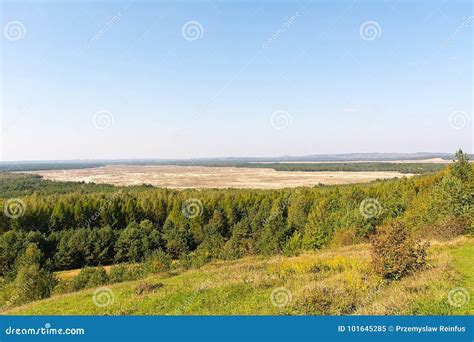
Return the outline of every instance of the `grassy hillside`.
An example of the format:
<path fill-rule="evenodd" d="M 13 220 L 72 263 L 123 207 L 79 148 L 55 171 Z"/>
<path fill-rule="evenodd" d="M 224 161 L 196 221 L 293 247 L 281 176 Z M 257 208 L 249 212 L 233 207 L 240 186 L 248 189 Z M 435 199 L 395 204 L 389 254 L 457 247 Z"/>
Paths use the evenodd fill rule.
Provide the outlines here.
<path fill-rule="evenodd" d="M 451 305 L 448 297 L 451 290 L 461 287 L 473 294 L 474 278 L 474 238 L 463 236 L 449 242 L 436 242 L 430 247 L 428 257 L 429 265 L 425 270 L 397 281 L 386 281 L 374 274 L 370 265 L 370 254 L 368 245 L 364 244 L 311 252 L 295 257 L 249 257 L 234 261 L 223 261 L 215 262 L 193 270 L 177 270 L 155 275 L 141 280 L 106 286 L 112 294 L 100 290 L 107 306 L 99 307 L 93 301 L 95 289 L 90 289 L 70 294 L 59 295 L 2 312 L 6 314 L 47 314 L 142 315 L 153 314 L 176 315 L 182 314 L 219 315 L 307 314 L 311 315 L 332 314 L 416 314 L 474 314 L 473 300 L 458 307 Z M 113 296 L 113 303 L 109 299 Z"/>

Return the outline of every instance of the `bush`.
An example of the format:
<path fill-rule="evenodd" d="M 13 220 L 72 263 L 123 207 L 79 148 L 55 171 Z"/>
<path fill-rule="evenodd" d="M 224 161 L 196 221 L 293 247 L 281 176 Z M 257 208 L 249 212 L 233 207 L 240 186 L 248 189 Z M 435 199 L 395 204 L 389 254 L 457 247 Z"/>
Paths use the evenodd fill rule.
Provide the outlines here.
<path fill-rule="evenodd" d="M 59 279 L 55 285 L 53 295 L 59 294 L 63 294 L 73 292 L 72 283 L 72 281 L 70 281 Z"/>
<path fill-rule="evenodd" d="M 159 250 L 157 251 L 146 258 L 144 266 L 145 266 L 146 273 L 157 273 L 169 270 L 171 266 L 171 257 L 163 251 Z"/>
<path fill-rule="evenodd" d="M 423 236 L 426 238 L 434 238 L 440 240 L 448 240 L 456 237 L 462 235 L 469 233 L 469 227 L 467 222 L 461 218 L 451 217 L 444 223 L 432 226 L 423 227 L 417 235 Z"/>
<path fill-rule="evenodd" d="M 203 266 L 208 263 L 212 260 L 208 254 L 204 253 L 192 252 L 193 253 L 189 253 L 184 256 L 180 258 L 179 263 L 180 266 L 186 269 L 193 268 L 198 268 Z"/>
<path fill-rule="evenodd" d="M 9 304 L 23 304 L 32 301 L 49 297 L 56 282 L 53 273 L 41 268 L 41 260 L 43 259 L 43 255 L 35 243 L 30 243 L 22 254 L 18 259 L 16 265 L 17 273 L 9 292 L 7 300 Z"/>
<path fill-rule="evenodd" d="M 364 240 L 359 236 L 358 235 L 358 230 L 355 228 L 349 228 L 347 229 L 337 229 L 335 232 L 333 237 L 331 241 L 331 247 L 342 247 L 344 246 L 357 244 L 362 242 Z"/>
<path fill-rule="evenodd" d="M 103 267 L 95 268 L 91 268 L 87 267 L 89 268 L 84 268 L 80 271 L 79 275 L 75 277 L 72 281 L 72 289 L 75 291 L 85 288 L 94 287 L 102 285 L 108 283 L 108 277 L 106 272 Z"/>
<path fill-rule="evenodd" d="M 387 279 L 395 280 L 422 268 L 426 263 L 426 250 L 429 244 L 416 242 L 410 234 L 407 228 L 401 222 L 394 222 L 378 230 L 375 235 L 371 238 L 372 260 L 374 269 L 378 274 Z"/>
<path fill-rule="evenodd" d="M 303 248 L 302 236 L 299 232 L 295 232 L 290 238 L 288 238 L 284 245 L 282 249 L 283 254 L 287 256 L 295 256 L 300 254 Z"/>
<path fill-rule="evenodd" d="M 21 266 L 14 281 L 12 290 L 9 301 L 12 304 L 22 304 L 49 297 L 55 284 L 55 280 L 52 273 L 42 269 L 40 269 L 38 265 Z"/>
<path fill-rule="evenodd" d="M 118 283 L 120 282 L 136 280 L 144 277 L 145 273 L 144 269 L 141 265 L 119 264 L 111 267 L 108 276 L 110 283 Z"/>

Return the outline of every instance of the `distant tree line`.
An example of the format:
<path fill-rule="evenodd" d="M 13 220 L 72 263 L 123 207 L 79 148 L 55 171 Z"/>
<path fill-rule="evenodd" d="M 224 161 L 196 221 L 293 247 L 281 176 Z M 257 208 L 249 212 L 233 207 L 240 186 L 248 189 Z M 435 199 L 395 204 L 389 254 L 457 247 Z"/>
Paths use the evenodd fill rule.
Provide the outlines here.
<path fill-rule="evenodd" d="M 8 172 L 25 171 L 48 170 L 54 170 L 77 169 L 92 168 L 94 167 L 105 166 L 106 164 L 99 162 L 0 162 L 0 172 Z"/>
<path fill-rule="evenodd" d="M 438 163 L 400 163 L 378 162 L 346 162 L 342 163 L 264 163 L 266 164 L 257 163 L 238 165 L 240 167 L 267 168 L 271 168 L 277 171 L 294 171 L 317 172 L 343 171 L 348 172 L 381 172 L 392 171 L 407 174 L 423 174 L 436 172 L 446 168 L 446 164 Z"/>
<path fill-rule="evenodd" d="M 39 175 L 32 174 L 12 173 L 0 173 L 0 198 L 6 199 L 26 196 L 34 193 L 38 195 L 64 194 L 73 192 L 82 194 L 96 192 L 94 193 L 102 192 L 104 193 L 117 191 L 117 187 L 107 184 L 100 184 L 80 182 L 65 182 L 46 180 Z M 136 188 L 148 188 L 144 185 Z"/>

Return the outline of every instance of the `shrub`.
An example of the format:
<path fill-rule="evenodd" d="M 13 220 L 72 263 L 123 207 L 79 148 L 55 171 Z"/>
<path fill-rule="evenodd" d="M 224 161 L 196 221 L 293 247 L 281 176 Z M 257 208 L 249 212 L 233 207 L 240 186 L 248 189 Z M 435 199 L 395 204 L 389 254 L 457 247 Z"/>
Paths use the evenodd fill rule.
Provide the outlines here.
<path fill-rule="evenodd" d="M 441 224 L 436 225 L 423 227 L 418 234 L 418 235 L 430 238 L 434 238 L 440 240 L 448 240 L 467 233 L 469 232 L 469 228 L 468 223 L 464 220 L 460 218 L 450 217 L 447 221 Z"/>
<path fill-rule="evenodd" d="M 295 232 L 285 243 L 282 250 L 284 255 L 289 256 L 294 256 L 298 255 L 302 251 L 303 247 L 302 235 L 298 232 Z"/>
<path fill-rule="evenodd" d="M 180 258 L 179 263 L 180 266 L 186 269 L 193 268 L 198 268 L 203 266 L 212 260 L 208 254 L 204 252 L 201 253 L 197 252 L 191 252 Z"/>
<path fill-rule="evenodd" d="M 145 269 L 147 273 L 157 273 L 169 270 L 171 266 L 171 257 L 163 251 L 159 250 L 147 257 L 145 263 Z"/>
<path fill-rule="evenodd" d="M 14 304 L 22 304 L 49 297 L 55 284 L 55 280 L 52 273 L 42 269 L 40 269 L 38 265 L 20 266 L 14 282 L 12 291 L 10 295 L 9 303 Z"/>
<path fill-rule="evenodd" d="M 80 271 L 79 275 L 75 277 L 72 281 L 72 288 L 76 291 L 85 288 L 93 287 L 101 285 L 107 283 L 108 279 L 107 273 L 103 267 L 95 268 L 91 268 L 87 267 L 89 268 L 84 268 Z"/>
<path fill-rule="evenodd" d="M 41 268 L 40 262 L 43 257 L 43 255 L 36 244 L 32 243 L 27 246 L 24 252 L 19 258 L 17 262 L 17 273 L 11 288 L 8 301 L 11 304 L 23 304 L 31 301 L 49 297 L 56 282 L 53 273 Z"/>
<path fill-rule="evenodd" d="M 123 264 L 119 264 L 111 267 L 108 275 L 110 283 L 118 283 L 120 282 L 136 280 L 144 277 L 145 273 L 144 269 L 141 265 Z"/>
<path fill-rule="evenodd" d="M 52 294 L 62 294 L 69 293 L 73 291 L 72 285 L 72 281 L 70 281 L 59 279 L 56 284 L 54 288 L 54 293 Z"/>
<path fill-rule="evenodd" d="M 335 232 L 333 237 L 331 241 L 331 247 L 339 247 L 361 243 L 363 240 L 359 235 L 358 237 L 358 232 L 356 228 L 349 228 L 347 229 L 337 229 Z"/>
<path fill-rule="evenodd" d="M 375 272 L 387 279 L 395 280 L 422 268 L 426 263 L 426 251 L 428 244 L 415 241 L 406 227 L 400 222 L 394 222 L 384 227 L 380 228 L 371 239 L 372 260 Z"/>
<path fill-rule="evenodd" d="M 125 264 L 118 264 L 112 266 L 109 271 L 108 278 L 109 276 L 109 282 L 112 283 L 116 283 L 124 281 L 130 279 L 126 279 L 127 275 L 127 265 Z"/>

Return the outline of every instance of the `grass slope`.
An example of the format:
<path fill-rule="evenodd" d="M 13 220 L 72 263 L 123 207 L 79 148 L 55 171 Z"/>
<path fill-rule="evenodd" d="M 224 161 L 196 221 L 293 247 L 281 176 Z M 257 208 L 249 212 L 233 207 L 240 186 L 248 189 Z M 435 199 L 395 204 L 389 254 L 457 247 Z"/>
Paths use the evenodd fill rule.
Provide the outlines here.
<path fill-rule="evenodd" d="M 454 262 L 456 269 L 458 269 L 462 277 L 459 286 L 465 288 L 471 295 L 470 301 L 468 304 L 467 310 L 472 314 L 474 313 L 474 245 L 469 245 L 464 248 L 454 249 L 452 252 L 454 258 Z"/>
<path fill-rule="evenodd" d="M 453 288 L 461 287 L 474 294 L 474 237 L 462 237 L 450 242 L 434 243 L 429 251 L 430 266 L 425 270 L 396 282 L 388 283 L 372 273 L 370 265 L 370 253 L 367 245 L 357 245 L 308 253 L 295 257 L 254 257 L 231 261 L 216 262 L 194 270 L 179 270 L 157 275 L 137 281 L 108 285 L 114 296 L 114 303 L 105 307 L 97 307 L 92 300 L 95 288 L 69 294 L 56 296 L 2 312 L 5 314 L 51 314 L 55 315 L 76 314 L 109 315 L 253 315 L 306 314 L 310 315 L 365 314 L 417 314 L 474 314 L 473 300 L 459 308 L 449 305 L 448 294 Z M 287 304 L 280 307 L 272 304 L 272 300 L 278 304 Z"/>

